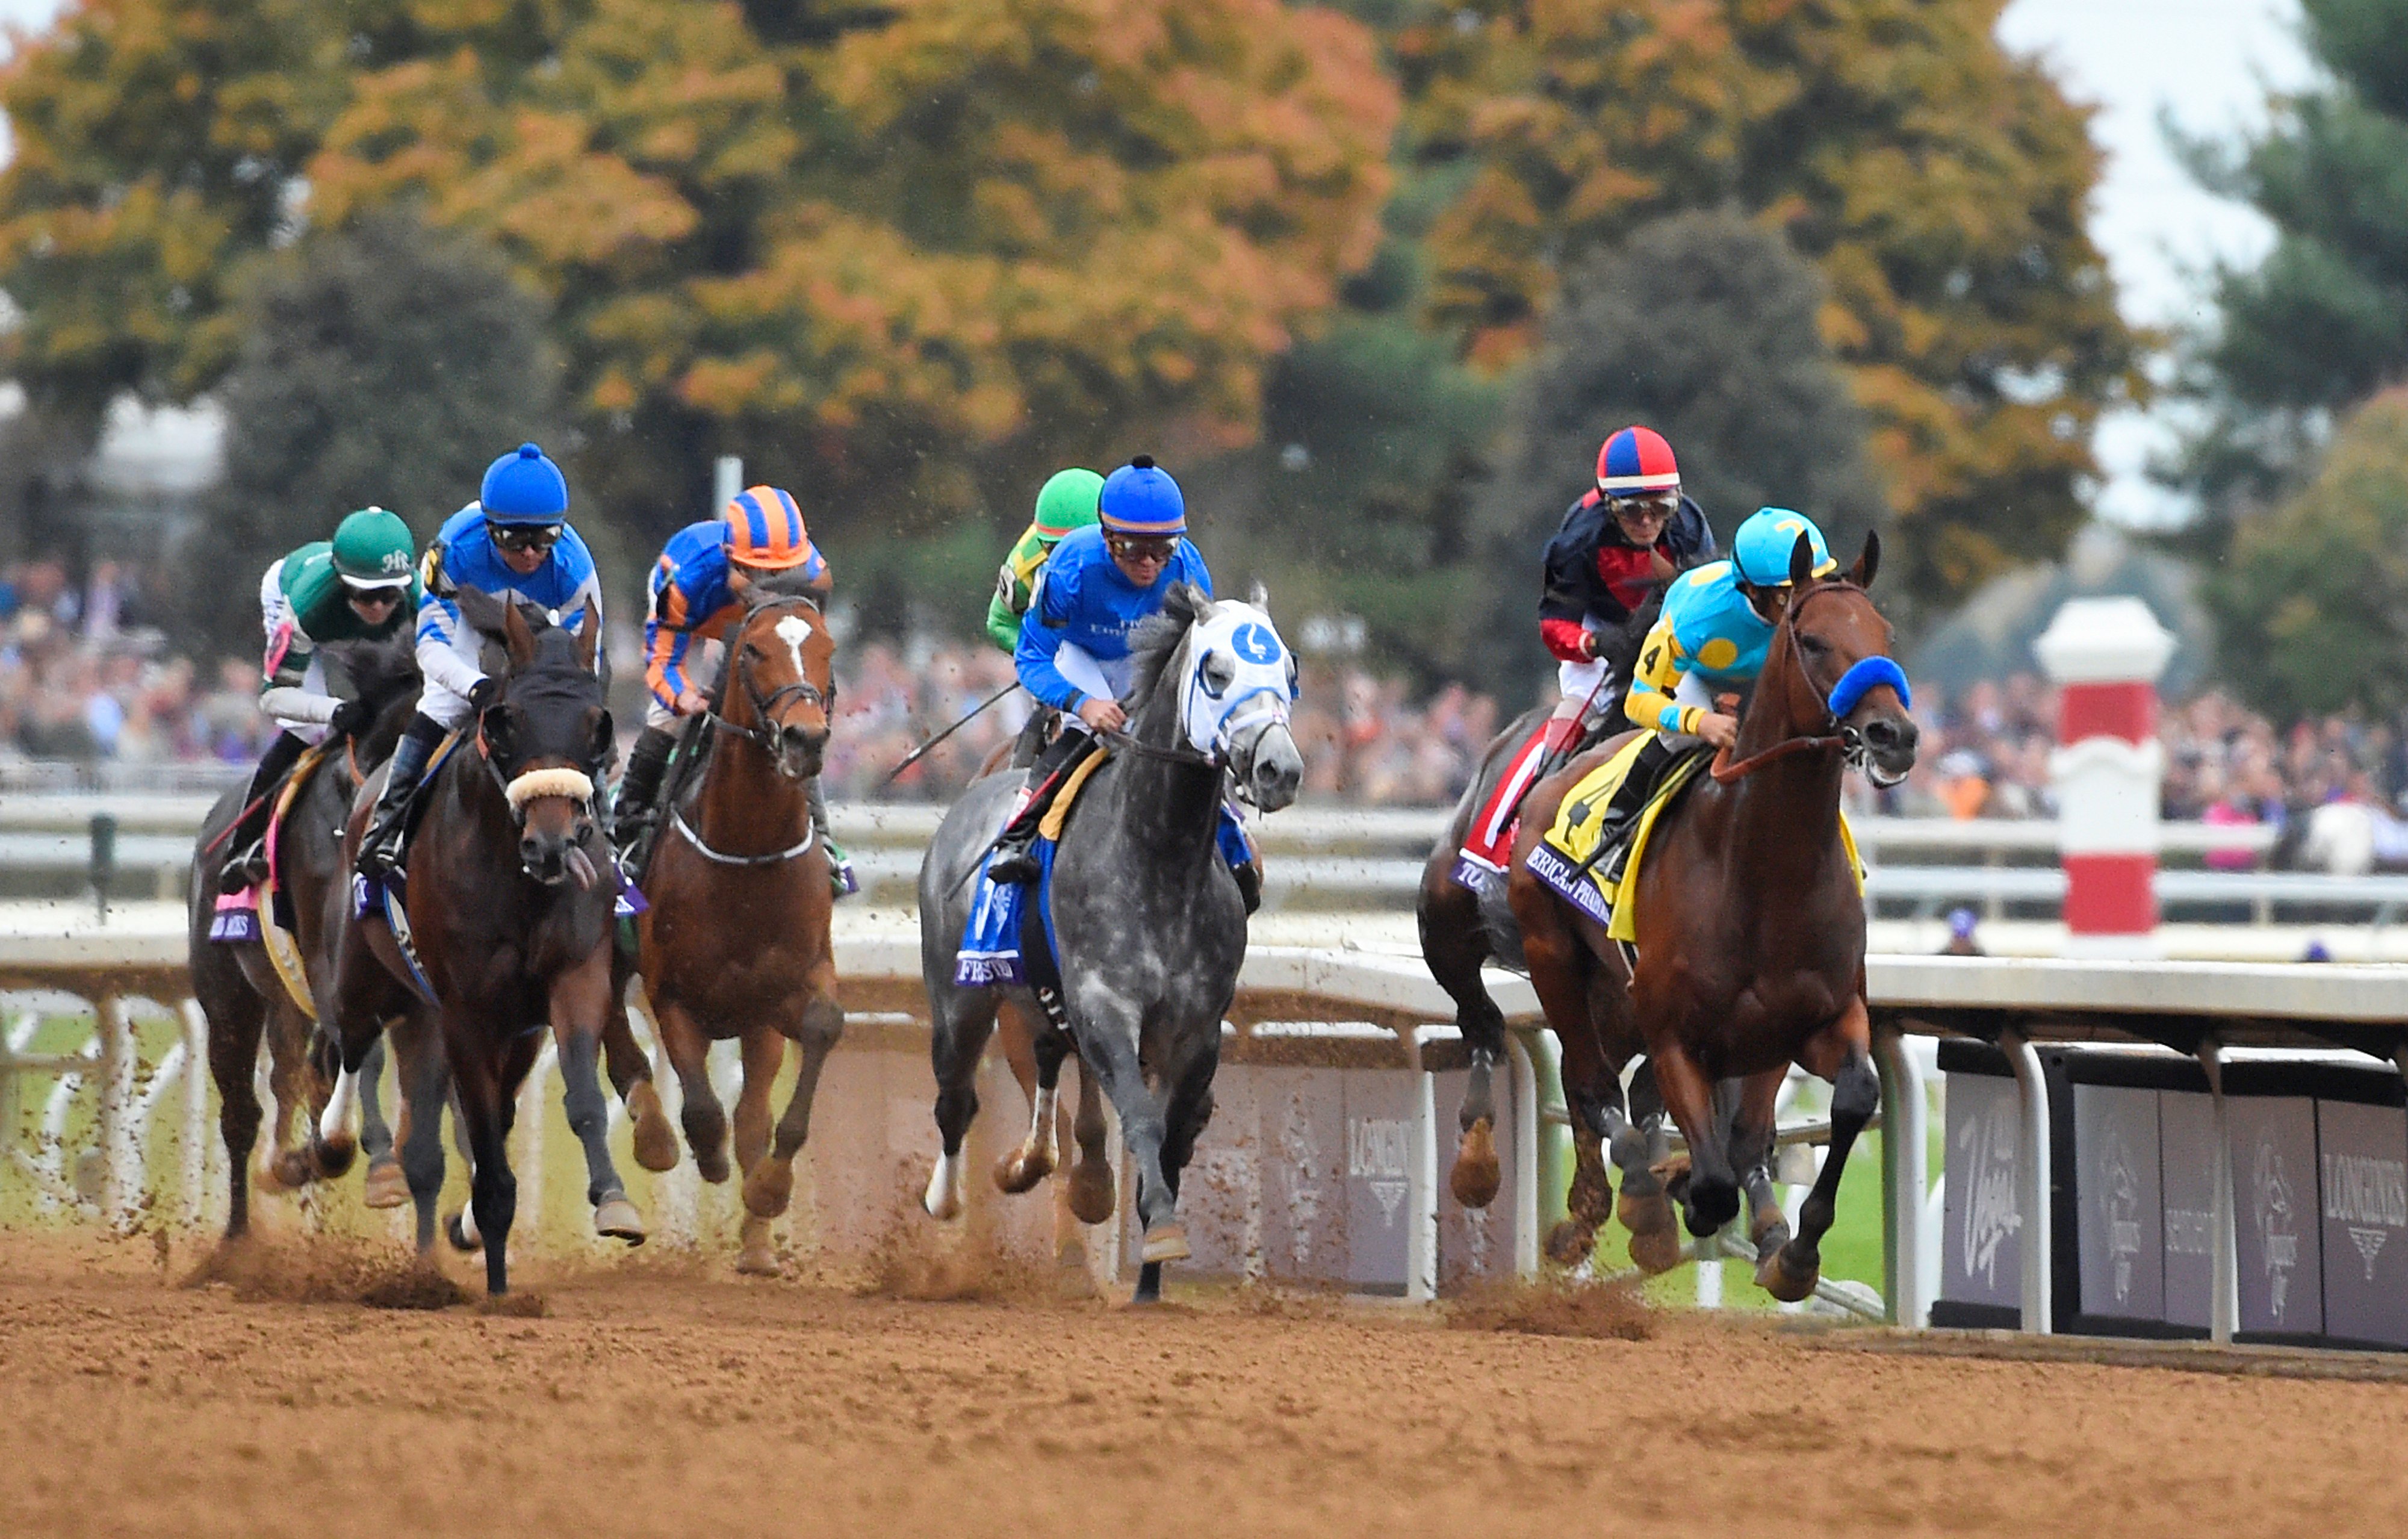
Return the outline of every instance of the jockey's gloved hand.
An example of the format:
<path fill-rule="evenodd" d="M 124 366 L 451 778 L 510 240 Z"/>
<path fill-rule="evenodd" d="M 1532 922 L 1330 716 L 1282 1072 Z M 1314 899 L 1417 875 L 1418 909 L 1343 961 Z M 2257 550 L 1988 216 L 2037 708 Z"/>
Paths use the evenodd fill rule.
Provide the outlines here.
<path fill-rule="evenodd" d="M 373 713 L 366 701 L 355 699 L 346 699 L 338 702 L 327 724 L 333 734 L 348 737 L 355 736 L 372 723 Z"/>
<path fill-rule="evenodd" d="M 478 680 L 469 692 L 468 700 L 473 710 L 480 714 L 497 700 L 500 691 L 499 683 L 490 676 L 483 676 Z"/>

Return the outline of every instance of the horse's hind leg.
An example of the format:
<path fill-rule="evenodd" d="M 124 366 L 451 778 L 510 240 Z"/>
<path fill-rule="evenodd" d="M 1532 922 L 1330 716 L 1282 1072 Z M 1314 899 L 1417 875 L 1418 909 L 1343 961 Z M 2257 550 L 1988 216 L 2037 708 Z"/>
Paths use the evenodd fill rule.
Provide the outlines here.
<path fill-rule="evenodd" d="M 784 1042 L 791 1039 L 798 1048 L 798 1072 L 786 1106 L 776 1127 L 774 1143 L 766 1160 L 757 1158 L 748 1167 L 743 1197 L 748 1214 L 764 1222 L 783 1213 L 791 1200 L 794 1159 L 807 1141 L 817 1086 L 828 1057 L 842 1035 L 844 1015 L 835 995 L 836 981 L 832 963 L 814 982 L 815 990 L 800 1008 L 777 1023 L 782 1035 L 767 1038 L 781 1051 Z M 762 1089 L 766 1098 L 769 1086 L 766 1079 Z"/>
<path fill-rule="evenodd" d="M 1501 1183 L 1501 1166 L 1495 1143 L 1494 1067 L 1504 1055 L 1504 1016 L 1484 986 L 1480 971 L 1490 952 L 1475 894 L 1455 883 L 1445 868 L 1453 857 L 1451 849 L 1442 861 L 1435 859 L 1425 872 L 1416 914 L 1423 954 L 1430 973 L 1455 1004 L 1457 1028 L 1469 1055 L 1469 1072 L 1459 1116 L 1459 1145 L 1449 1182 L 1456 1200 L 1466 1207 L 1483 1208 L 1495 1199 Z"/>
<path fill-rule="evenodd" d="M 748 1275 L 777 1275 L 782 1271 L 774 1244 L 773 1219 L 785 1204 L 780 1201 L 775 1211 L 765 1215 L 751 1210 L 756 1181 L 763 1173 L 770 1137 L 769 1096 L 776 1077 L 782 1066 L 786 1038 L 764 1026 L 748 1029 L 740 1040 L 743 1079 L 733 1115 L 733 1145 L 737 1169 L 745 1172 L 746 1212 L 742 1219 L 737 1272 Z"/>
<path fill-rule="evenodd" d="M 1759 1265 L 1758 1280 L 1775 1298 L 1793 1302 L 1810 1294 L 1819 1278 L 1819 1243 L 1836 1219 L 1836 1193 L 1854 1141 L 1879 1107 L 1879 1080 L 1870 1061 L 1870 1020 L 1861 997 L 1851 1000 L 1838 1019 L 1808 1041 L 1799 1056 L 1800 1066 L 1832 1082 L 1830 1143 L 1821 1172 L 1800 1208 L 1798 1236 L 1778 1252 L 1770 1268 Z"/>
<path fill-rule="evenodd" d="M 1079 1072 L 1080 1093 L 1072 1129 L 1077 1154 L 1070 1175 L 1068 1200 L 1072 1214 L 1082 1224 L 1099 1225 L 1111 1221 L 1117 1208 L 1117 1194 L 1107 1145 L 1108 1129 L 1103 1111 L 1103 1099 L 1096 1075 L 1082 1062 Z"/>
<path fill-rule="evenodd" d="M 657 1094 L 652 1062 L 633 1035 L 621 980 L 614 973 L 612 997 L 603 1028 L 602 1050 L 607 1073 L 628 1111 L 632 1128 L 634 1155 L 640 1167 L 658 1173 L 674 1168 L 679 1158 L 675 1134 Z"/>
<path fill-rule="evenodd" d="M 416 1216 L 415 1244 L 422 1258 L 433 1250 L 437 1228 L 437 1204 L 446 1169 L 441 1127 L 449 1089 L 448 1073 L 438 1042 L 434 1041 L 431 1024 L 415 1015 L 396 1025 L 394 1033 L 394 1056 L 397 1067 L 400 1167 Z"/>
<path fill-rule="evenodd" d="M 572 973 L 553 985 L 552 1025 L 564 1086 L 564 1104 L 568 1124 L 582 1148 L 589 1173 L 588 1200 L 594 1205 L 595 1233 L 638 1246 L 648 1238 L 643 1217 L 627 1197 L 608 1147 L 608 1108 L 600 1085 L 599 1063 L 601 1034 L 598 1019 L 607 1007 L 593 996 L 608 985 Z"/>
<path fill-rule="evenodd" d="M 680 1081 L 681 1095 L 681 1120 L 702 1178 L 712 1183 L 725 1182 L 729 1174 L 726 1114 L 710 1080 L 708 1062 L 709 1040 L 681 1003 L 655 1001 L 654 1016 L 665 1054 Z"/>
<path fill-rule="evenodd" d="M 213 989 L 208 1004 L 209 1070 L 220 1093 L 220 1130 L 229 1159 L 229 1208 L 224 1238 L 228 1243 L 245 1238 L 250 1229 L 250 1162 L 264 1115 L 255 1086 L 257 1058 L 265 1012 L 257 995 L 245 986 Z"/>
<path fill-rule="evenodd" d="M 1026 1193 L 1043 1181 L 1056 1167 L 1058 1148 L 1057 1102 L 1060 1073 L 1069 1044 L 1049 1023 L 1022 1037 L 1020 1044 L 1011 1042 L 1025 1028 L 1025 1019 L 1016 1009 L 1009 1012 L 1011 1026 L 1004 1032 L 1008 1045 L 1024 1044 L 1031 1061 L 1030 1128 L 1021 1145 L 998 1160 L 993 1174 L 997 1187 L 1008 1194 Z"/>
<path fill-rule="evenodd" d="M 359 1083 L 361 1113 L 361 1147 L 367 1159 L 362 1197 L 366 1207 L 382 1210 L 400 1206 L 410 1199 L 407 1177 L 395 1154 L 398 1132 L 406 1130 L 407 1088 L 397 1096 L 403 1119 L 402 1130 L 387 1126 L 382 1111 L 380 1083 L 389 1055 L 384 1039 L 380 1036 L 362 1063 Z"/>
<path fill-rule="evenodd" d="M 960 1215 L 966 1196 L 964 1140 L 980 1105 L 974 1086 L 979 1062 L 994 1028 L 996 1004 L 995 993 L 985 988 L 961 988 L 950 985 L 931 991 L 935 1021 L 931 1043 L 932 1068 L 938 1089 L 933 1111 L 942 1146 L 923 1198 L 924 1210 L 938 1219 L 949 1221 Z"/>

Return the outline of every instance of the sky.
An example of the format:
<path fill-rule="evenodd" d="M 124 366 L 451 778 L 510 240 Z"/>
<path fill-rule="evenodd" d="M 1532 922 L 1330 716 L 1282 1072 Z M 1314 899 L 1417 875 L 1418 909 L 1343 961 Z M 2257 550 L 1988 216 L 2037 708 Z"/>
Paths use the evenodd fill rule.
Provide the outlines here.
<path fill-rule="evenodd" d="M 2108 154 L 2106 174 L 2093 199 L 2091 230 L 2113 267 L 2126 317 L 2142 324 L 2173 326 L 2206 319 L 2204 274 L 2219 261 L 2247 265 L 2266 250 L 2271 232 L 2250 209 L 2200 193 L 2168 151 L 2158 129 L 2158 113 L 2168 110 L 2186 130 L 2221 135 L 2264 122 L 2266 91 L 2295 89 L 2312 78 L 2297 37 L 2298 0 L 2009 0 L 1998 31 L 2008 47 L 2046 59 L 2071 96 L 2098 108 L 2091 134 Z M 2172 441 L 2166 414 L 2127 411 L 2103 422 L 2096 446 L 2106 476 L 2095 504 L 2101 516 L 2125 525 L 2157 525 L 2178 522 L 2187 510 L 2145 479 L 2147 459 Z M 59 0 L 0 0 L 0 25 L 41 26 L 60 8 Z M 0 124 L 0 162 L 6 159 L 5 124 Z"/>

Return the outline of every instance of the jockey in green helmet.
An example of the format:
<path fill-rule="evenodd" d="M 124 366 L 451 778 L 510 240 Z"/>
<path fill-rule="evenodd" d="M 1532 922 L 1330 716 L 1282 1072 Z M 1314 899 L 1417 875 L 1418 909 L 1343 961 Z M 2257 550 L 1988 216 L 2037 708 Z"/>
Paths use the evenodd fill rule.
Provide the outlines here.
<path fill-rule="evenodd" d="M 283 729 L 265 752 L 245 796 L 245 812 L 230 834 L 232 854 L 221 871 L 221 888 L 233 893 L 260 883 L 267 874 L 264 840 L 276 788 L 310 746 L 332 735 L 351 735 L 367 725 L 363 703 L 336 697 L 317 647 L 327 642 L 383 640 L 408 631 L 415 623 L 421 590 L 414 569 L 415 539 L 403 519 L 380 508 L 367 508 L 344 517 L 330 540 L 303 545 L 269 566 L 260 586 L 265 648 L 261 709 Z"/>
<path fill-rule="evenodd" d="M 986 617 L 986 634 L 1007 654 L 1016 651 L 1023 618 L 1032 600 L 1038 575 L 1061 539 L 1075 530 L 1096 524 L 1104 477 L 1082 467 L 1059 470 L 1045 482 L 1037 498 L 1034 519 L 1011 549 L 1000 569 Z"/>

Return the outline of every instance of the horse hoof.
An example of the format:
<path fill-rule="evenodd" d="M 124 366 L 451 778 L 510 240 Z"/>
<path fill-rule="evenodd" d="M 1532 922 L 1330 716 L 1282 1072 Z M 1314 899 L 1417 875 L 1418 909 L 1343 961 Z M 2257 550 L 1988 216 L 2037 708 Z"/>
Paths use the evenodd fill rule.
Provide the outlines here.
<path fill-rule="evenodd" d="M 739 1275 L 767 1277 L 782 1276 L 782 1265 L 773 1245 L 765 1241 L 756 1244 L 747 1244 L 740 1252 L 734 1267 Z"/>
<path fill-rule="evenodd" d="M 1558 1266 L 1572 1267 L 1592 1256 L 1595 1243 L 1595 1228 L 1567 1218 L 1555 1226 L 1546 1238 L 1545 1248 L 1548 1259 Z"/>
<path fill-rule="evenodd" d="M 407 1179 L 397 1160 L 387 1158 L 370 1162 L 365 1176 L 363 1199 L 366 1207 L 379 1210 L 398 1208 L 411 1201 Z"/>
<path fill-rule="evenodd" d="M 1192 1252 L 1182 1226 L 1174 1222 L 1151 1227 L 1145 1231 L 1140 1256 L 1141 1261 L 1151 1264 L 1189 1259 Z"/>
<path fill-rule="evenodd" d="M 1053 1163 L 1041 1153 L 1017 1150 L 997 1159 L 993 1172 L 994 1182 L 1003 1193 L 1013 1195 L 1023 1194 L 1034 1188 L 1053 1172 Z"/>
<path fill-rule="evenodd" d="M 1115 1183 L 1110 1164 L 1103 1158 L 1081 1158 L 1072 1170 L 1069 1182 L 1069 1206 L 1074 1216 L 1082 1224 L 1093 1226 L 1110 1222 L 1117 1209 Z"/>
<path fill-rule="evenodd" d="M 676 1134 L 663 1109 L 655 1088 L 650 1080 L 639 1081 L 624 1099 L 634 1128 L 634 1153 L 638 1163 L 649 1172 L 662 1172 L 674 1169 L 680 1159 Z"/>
<path fill-rule="evenodd" d="M 357 1157 L 358 1147 L 355 1137 L 347 1131 L 340 1131 L 333 1137 L 322 1141 L 314 1146 L 314 1159 L 317 1175 L 323 1180 L 337 1178 L 346 1173 Z"/>
<path fill-rule="evenodd" d="M 1133 1306 L 1148 1306 L 1157 1304 L 1162 1301 L 1160 1264 L 1148 1264 L 1140 1268 L 1140 1273 L 1130 1302 Z"/>
<path fill-rule="evenodd" d="M 1627 1184 L 1616 1208 L 1616 1217 L 1634 1237 L 1671 1231 L 1676 1223 L 1672 1203 L 1660 1188 L 1652 1194 L 1641 1193 L 1634 1196 Z"/>
<path fill-rule="evenodd" d="M 789 1206 L 793 1187 L 793 1172 L 790 1164 L 772 1156 L 760 1161 L 747 1176 L 743 1189 L 743 1199 L 747 1213 L 755 1218 L 767 1220 L 782 1215 Z"/>
<path fill-rule="evenodd" d="M 648 1237 L 648 1231 L 638 1210 L 624 1196 L 609 1198 L 596 1208 L 595 1221 L 596 1233 L 603 1237 L 620 1239 L 631 1246 L 641 1245 Z"/>
<path fill-rule="evenodd" d="M 1501 1167 L 1494 1143 L 1491 1119 L 1478 1118 L 1461 1136 L 1457 1158 L 1450 1177 L 1451 1189 L 1458 1203 L 1468 1208 L 1485 1208 L 1496 1197 L 1501 1186 Z"/>
<path fill-rule="evenodd" d="M 1659 1229 L 1647 1232 L 1631 1234 L 1628 1244 L 1629 1255 L 1634 1265 L 1648 1275 L 1661 1274 L 1678 1265 L 1684 1258 L 1685 1251 L 1668 1222 Z"/>
<path fill-rule="evenodd" d="M 254 1168 L 253 1184 L 255 1190 L 262 1195 L 281 1194 L 294 1189 L 308 1180 L 306 1161 L 295 1152 L 289 1151 L 282 1154 L 271 1154 Z"/>
<path fill-rule="evenodd" d="M 1756 1284 L 1779 1302 L 1798 1302 L 1811 1295 L 1819 1280 L 1819 1255 L 1804 1259 L 1794 1257 L 1795 1245 L 1789 1244 L 1760 1261 L 1756 1271 Z"/>
<path fill-rule="evenodd" d="M 469 1233 L 465 1225 L 466 1214 L 464 1210 L 447 1218 L 444 1223 L 445 1234 L 454 1248 L 460 1252 L 472 1254 L 481 1250 L 481 1238 Z"/>
<path fill-rule="evenodd" d="M 724 1147 L 711 1151 L 708 1156 L 697 1150 L 696 1157 L 697 1172 L 704 1181 L 713 1184 L 724 1184 L 730 1178 L 732 1168 Z"/>

